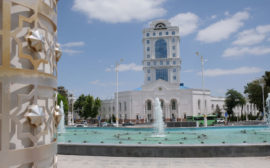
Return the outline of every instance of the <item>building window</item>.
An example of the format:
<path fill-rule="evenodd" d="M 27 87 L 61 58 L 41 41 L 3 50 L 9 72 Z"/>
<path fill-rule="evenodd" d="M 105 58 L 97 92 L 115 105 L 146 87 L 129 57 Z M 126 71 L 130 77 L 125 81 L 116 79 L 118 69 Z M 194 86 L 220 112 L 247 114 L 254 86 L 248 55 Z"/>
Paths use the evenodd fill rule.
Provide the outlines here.
<path fill-rule="evenodd" d="M 147 73 L 150 73 L 150 69 L 147 69 Z"/>
<path fill-rule="evenodd" d="M 165 40 L 164 39 L 160 39 L 156 41 L 155 46 L 155 57 L 158 58 L 167 58 L 167 44 Z"/>
<path fill-rule="evenodd" d="M 151 102 L 149 99 L 147 102 L 147 110 L 151 110 L 152 107 Z"/>
<path fill-rule="evenodd" d="M 173 53 L 173 57 L 176 57 L 176 55 L 177 54 Z"/>
<path fill-rule="evenodd" d="M 198 108 L 200 111 L 201 107 L 201 103 L 199 99 L 198 101 Z"/>
<path fill-rule="evenodd" d="M 172 46 L 172 49 L 175 50 L 175 46 Z"/>
<path fill-rule="evenodd" d="M 170 62 L 168 61 L 166 63 L 168 66 Z"/>
<path fill-rule="evenodd" d="M 111 112 L 111 107 L 109 107 L 109 112 Z"/>
<path fill-rule="evenodd" d="M 169 35 L 169 32 L 166 32 L 166 35 Z"/>
<path fill-rule="evenodd" d="M 156 69 L 156 80 L 161 79 L 167 81 L 168 81 L 168 69 Z"/>
<path fill-rule="evenodd" d="M 162 36 L 162 32 L 159 32 L 159 36 Z"/>
<path fill-rule="evenodd" d="M 127 111 L 127 105 L 125 101 L 124 104 L 124 111 Z"/>
<path fill-rule="evenodd" d="M 174 67 L 173 72 L 176 72 L 176 69 Z"/>
<path fill-rule="evenodd" d="M 161 98 L 160 100 L 162 110 L 164 106 L 164 102 Z"/>
<path fill-rule="evenodd" d="M 151 79 L 151 77 L 148 77 L 147 80 L 150 81 Z"/>
<path fill-rule="evenodd" d="M 115 107 L 113 105 L 113 111 L 115 111 Z"/>
<path fill-rule="evenodd" d="M 172 110 L 176 110 L 176 100 L 172 100 L 171 102 Z"/>
<path fill-rule="evenodd" d="M 176 61 L 173 61 L 173 65 L 177 64 L 176 63 Z"/>
<path fill-rule="evenodd" d="M 147 58 L 150 58 L 150 56 L 151 55 L 147 54 Z"/>
<path fill-rule="evenodd" d="M 174 43 L 175 42 L 175 38 L 172 38 L 172 42 Z"/>
<path fill-rule="evenodd" d="M 147 66 L 150 66 L 150 62 L 147 62 Z"/>
<path fill-rule="evenodd" d="M 147 47 L 147 51 L 150 51 L 150 47 Z"/>
<path fill-rule="evenodd" d="M 173 76 L 173 79 L 176 80 L 176 76 Z"/>
<path fill-rule="evenodd" d="M 149 37 L 151 35 L 148 33 L 146 33 L 146 36 Z"/>
<path fill-rule="evenodd" d="M 172 31 L 172 35 L 175 35 L 175 31 Z"/>
<path fill-rule="evenodd" d="M 160 61 L 160 65 L 163 65 L 163 61 Z"/>
<path fill-rule="evenodd" d="M 154 65 L 156 65 L 156 61 L 154 61 Z"/>
<path fill-rule="evenodd" d="M 150 44 L 150 40 L 147 40 L 147 44 Z"/>
<path fill-rule="evenodd" d="M 119 102 L 119 111 L 123 110 L 121 108 L 121 102 Z"/>
<path fill-rule="evenodd" d="M 157 35 L 155 34 L 157 33 L 153 32 L 153 36 Z"/>

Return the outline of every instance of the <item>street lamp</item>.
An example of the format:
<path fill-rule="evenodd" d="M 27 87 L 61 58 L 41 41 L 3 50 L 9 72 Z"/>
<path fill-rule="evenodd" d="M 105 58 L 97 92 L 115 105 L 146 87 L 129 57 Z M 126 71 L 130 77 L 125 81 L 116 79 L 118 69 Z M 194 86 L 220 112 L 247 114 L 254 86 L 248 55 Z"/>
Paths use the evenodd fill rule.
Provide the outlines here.
<path fill-rule="evenodd" d="M 115 68 L 116 74 L 116 127 L 119 127 L 119 121 L 118 118 L 119 120 L 118 116 L 119 118 L 118 105 L 119 107 L 118 98 L 118 75 L 119 69 L 118 71 L 119 65 L 123 62 L 123 58 L 122 60 L 121 58 L 119 62 L 116 62 Z"/>
<path fill-rule="evenodd" d="M 259 83 L 262 88 L 262 96 L 263 110 L 263 120 L 266 121 L 265 107 L 264 103 L 265 105 L 264 100 L 264 80 L 265 79 L 261 78 L 259 79 Z"/>
<path fill-rule="evenodd" d="M 204 95 L 205 97 L 204 82 L 204 65 L 205 61 L 202 55 L 200 57 L 199 51 L 198 53 L 197 51 L 196 54 L 198 57 L 199 55 L 201 60 L 201 64 L 202 78 L 202 84 L 203 98 L 203 102 L 202 100 L 203 104 L 202 102 L 203 106 L 203 111 L 205 118 L 204 116 L 205 123 L 204 121 L 204 126 L 207 126 L 207 121 L 206 114 L 207 116 L 206 111 L 206 104 L 205 99 Z"/>

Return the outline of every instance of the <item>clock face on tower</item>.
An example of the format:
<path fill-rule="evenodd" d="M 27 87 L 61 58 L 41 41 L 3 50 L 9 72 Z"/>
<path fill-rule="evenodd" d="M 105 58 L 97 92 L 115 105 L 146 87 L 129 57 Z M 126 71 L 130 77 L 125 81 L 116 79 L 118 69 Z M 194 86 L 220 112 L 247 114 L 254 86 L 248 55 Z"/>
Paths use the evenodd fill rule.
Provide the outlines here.
<path fill-rule="evenodd" d="M 166 29 L 166 25 L 163 23 L 159 23 L 155 25 L 155 30 L 164 29 Z"/>

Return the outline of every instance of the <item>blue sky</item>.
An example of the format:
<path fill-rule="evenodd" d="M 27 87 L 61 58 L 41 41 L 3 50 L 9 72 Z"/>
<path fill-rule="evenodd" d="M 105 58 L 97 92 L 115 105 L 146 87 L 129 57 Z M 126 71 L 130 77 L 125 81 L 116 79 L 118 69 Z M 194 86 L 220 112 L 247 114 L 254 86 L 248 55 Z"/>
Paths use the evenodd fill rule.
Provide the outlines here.
<path fill-rule="evenodd" d="M 116 89 L 115 81 L 116 75 L 113 69 L 116 61 L 124 60 L 120 66 L 119 79 L 119 91 L 132 90 L 139 87 L 143 84 L 143 73 L 141 66 L 143 56 L 142 29 L 148 26 L 149 22 L 156 19 L 168 19 L 175 25 L 180 26 L 180 52 L 182 60 L 181 82 L 191 88 L 201 88 L 201 65 L 199 57 L 194 54 L 197 50 L 206 59 L 205 66 L 205 88 L 210 89 L 213 96 L 224 96 L 227 89 L 233 88 L 241 92 L 247 83 L 263 75 L 265 71 L 270 71 L 270 1 L 266 0 L 172 0 L 61 0 L 58 4 L 58 40 L 62 47 L 63 54 L 58 64 L 58 85 L 63 85 L 77 96 L 83 93 L 105 98 L 111 98 Z"/>

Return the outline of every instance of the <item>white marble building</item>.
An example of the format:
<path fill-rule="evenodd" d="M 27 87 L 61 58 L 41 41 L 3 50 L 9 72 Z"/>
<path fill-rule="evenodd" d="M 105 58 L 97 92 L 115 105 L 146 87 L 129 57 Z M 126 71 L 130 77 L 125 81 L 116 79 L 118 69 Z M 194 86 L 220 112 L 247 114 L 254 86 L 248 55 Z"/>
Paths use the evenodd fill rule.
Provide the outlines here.
<path fill-rule="evenodd" d="M 119 98 L 118 111 L 120 123 L 131 120 L 138 123 L 151 122 L 153 121 L 153 106 L 154 100 L 157 96 L 161 100 L 161 104 L 166 121 L 180 121 L 186 118 L 186 116 L 193 116 L 201 114 L 212 114 L 218 106 L 224 114 L 224 98 L 212 97 L 210 90 L 194 89 L 185 87 L 180 81 L 181 60 L 180 53 L 180 43 L 179 28 L 170 24 L 167 20 L 156 20 L 151 23 L 149 28 L 143 29 L 143 34 L 144 56 L 143 60 L 144 82 L 143 86 L 134 90 L 119 92 Z M 116 99 L 112 99 L 108 100 L 103 100 L 100 112 L 102 119 L 109 119 L 112 115 L 116 116 Z"/>

